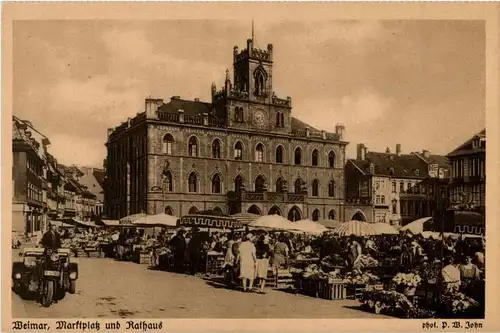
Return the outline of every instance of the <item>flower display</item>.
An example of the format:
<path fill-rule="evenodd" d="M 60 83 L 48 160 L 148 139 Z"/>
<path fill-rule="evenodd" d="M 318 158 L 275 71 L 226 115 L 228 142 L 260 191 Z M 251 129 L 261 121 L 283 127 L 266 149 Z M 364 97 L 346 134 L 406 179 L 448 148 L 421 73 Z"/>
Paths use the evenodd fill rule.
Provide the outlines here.
<path fill-rule="evenodd" d="M 362 254 L 364 255 L 361 255 L 359 260 L 362 265 L 362 267 L 369 268 L 374 268 L 379 266 L 379 261 L 370 256 L 366 255 Z"/>
<path fill-rule="evenodd" d="M 412 273 L 404 274 L 406 273 L 398 273 L 393 279 L 394 283 L 399 286 L 403 286 L 409 288 L 415 288 L 419 286 L 422 280 L 421 278 L 418 274 Z"/>
<path fill-rule="evenodd" d="M 442 299 L 443 307 L 453 315 L 459 317 L 465 315 L 469 316 L 476 312 L 479 308 L 479 303 L 475 300 L 469 297 L 462 293 L 457 292 L 452 294 L 447 295 L 443 295 Z"/>
<path fill-rule="evenodd" d="M 399 317 L 410 318 L 432 318 L 436 315 L 434 312 L 414 306 L 408 299 L 407 297 L 400 293 L 392 291 L 369 289 L 364 292 L 360 300 L 360 301 L 365 309 L 373 311 L 376 313 L 382 313 Z"/>
<path fill-rule="evenodd" d="M 379 282 L 379 278 L 371 273 L 365 272 L 362 273 L 358 271 L 352 271 L 354 272 L 347 273 L 342 281 L 347 284 L 356 284 L 371 285 L 375 284 Z"/>

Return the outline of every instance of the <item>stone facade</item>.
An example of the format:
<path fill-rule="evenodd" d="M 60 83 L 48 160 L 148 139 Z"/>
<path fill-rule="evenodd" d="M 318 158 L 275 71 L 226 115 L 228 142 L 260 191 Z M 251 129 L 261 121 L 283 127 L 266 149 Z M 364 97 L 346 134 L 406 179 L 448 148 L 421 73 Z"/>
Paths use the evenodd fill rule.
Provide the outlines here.
<path fill-rule="evenodd" d="M 175 95 L 167 104 L 158 99 L 146 98 L 145 112 L 109 131 L 107 166 L 109 217 L 116 218 L 140 212 L 155 214 L 163 212 L 181 216 L 193 211 L 214 209 L 229 213 L 249 211 L 267 215 L 271 210 L 294 220 L 299 218 L 343 220 L 345 146 L 343 126 L 337 125 L 335 134 L 314 129 L 291 116 L 291 98 L 278 99 L 272 89 L 272 44 L 265 51 L 254 49 L 250 39 L 242 52 L 234 51 L 234 85 L 227 71 L 224 86 L 219 92 L 212 83 L 212 103 L 182 100 Z"/>

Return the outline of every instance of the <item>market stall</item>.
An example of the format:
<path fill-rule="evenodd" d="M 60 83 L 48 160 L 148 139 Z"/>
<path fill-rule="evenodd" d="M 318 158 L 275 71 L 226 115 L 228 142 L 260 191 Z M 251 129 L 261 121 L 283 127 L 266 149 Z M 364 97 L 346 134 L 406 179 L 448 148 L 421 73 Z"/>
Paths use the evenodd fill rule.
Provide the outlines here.
<path fill-rule="evenodd" d="M 216 250 L 210 250 L 208 244 L 210 232 L 211 230 L 228 231 L 241 229 L 243 227 L 243 223 L 232 217 L 223 214 L 219 212 L 207 211 L 203 211 L 198 213 L 185 215 L 177 221 L 177 227 L 197 229 L 196 233 L 197 241 L 205 244 L 201 250 L 200 257 L 205 266 L 203 270 L 207 275 L 220 274 L 224 260 L 224 253 Z"/>

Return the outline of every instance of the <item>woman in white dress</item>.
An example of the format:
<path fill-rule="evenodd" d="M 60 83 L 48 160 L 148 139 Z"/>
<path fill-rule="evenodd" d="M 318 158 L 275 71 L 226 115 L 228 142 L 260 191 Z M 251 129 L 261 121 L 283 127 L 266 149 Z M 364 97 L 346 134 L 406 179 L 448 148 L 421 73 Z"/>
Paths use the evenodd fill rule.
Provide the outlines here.
<path fill-rule="evenodd" d="M 243 291 L 246 292 L 252 290 L 253 286 L 253 282 L 255 277 L 256 255 L 256 249 L 254 244 L 252 243 L 247 235 L 244 240 L 240 245 L 238 251 L 238 256 L 237 260 L 240 266 L 240 274 L 239 276 L 242 280 Z"/>

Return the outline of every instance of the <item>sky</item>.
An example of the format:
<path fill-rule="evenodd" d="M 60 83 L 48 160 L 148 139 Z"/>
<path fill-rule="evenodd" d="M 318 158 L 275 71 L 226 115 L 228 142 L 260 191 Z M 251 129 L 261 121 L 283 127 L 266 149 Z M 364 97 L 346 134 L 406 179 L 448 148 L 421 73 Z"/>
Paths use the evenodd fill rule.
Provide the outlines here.
<path fill-rule="evenodd" d="M 437 154 L 446 154 L 485 127 L 485 21 L 421 20 L 395 21 L 265 21 L 255 20 L 255 41 L 264 50 L 269 42 L 274 46 L 273 88 L 280 98 L 292 97 L 292 115 L 316 128 L 334 132 L 337 122 L 346 125 L 347 157 L 355 157 L 357 143 L 364 143 L 370 151 L 384 151 L 388 146 L 393 152 L 397 143 L 401 143 L 403 154 L 425 149 Z M 211 82 L 222 85 L 226 68 L 232 69 L 233 46 L 238 45 L 242 50 L 251 34 L 251 22 L 223 20 L 161 20 L 151 21 L 48 20 L 44 21 L 14 21 L 14 115 L 29 121 L 51 141 L 50 152 L 60 163 L 102 167 L 106 152 L 107 128 L 113 127 L 144 110 L 144 99 L 148 96 L 169 100 L 171 96 L 209 101 Z"/>

